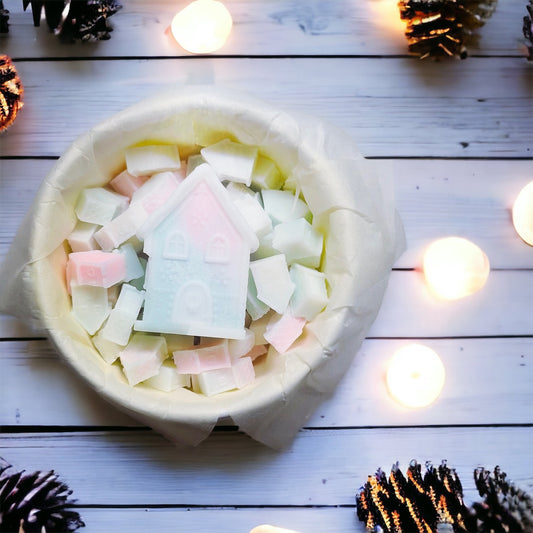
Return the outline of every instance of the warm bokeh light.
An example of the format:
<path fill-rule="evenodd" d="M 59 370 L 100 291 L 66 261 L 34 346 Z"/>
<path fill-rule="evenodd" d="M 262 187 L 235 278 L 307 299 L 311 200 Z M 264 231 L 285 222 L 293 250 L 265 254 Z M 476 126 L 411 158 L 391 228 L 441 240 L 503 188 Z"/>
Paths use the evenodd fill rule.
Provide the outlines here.
<path fill-rule="evenodd" d="M 420 344 L 409 344 L 397 350 L 393 355 L 389 363 L 386 379 L 390 395 L 398 402 L 407 407 L 417 408 L 429 405 L 440 395 L 445 379 L 445 370 L 442 362 L 437 353 L 428 347 Z"/>
<path fill-rule="evenodd" d="M 520 237 L 529 245 L 533 246 L 533 180 L 521 190 L 514 203 L 512 213 L 513 224 Z"/>
<path fill-rule="evenodd" d="M 447 237 L 433 242 L 425 251 L 423 262 L 423 268 L 425 279 L 431 291 L 441 298 L 449 300 L 458 299 L 470 295 L 483 287 L 488 277 L 490 269 L 489 261 L 486 255 L 477 245 L 466 239 L 458 237 Z"/>
<path fill-rule="evenodd" d="M 214 52 L 223 46 L 231 31 L 232 25 L 232 19 L 231 15 L 223 3 L 215 0 L 196 0 L 175 15 L 171 24 L 171 32 L 178 43 L 187 51 L 201 54 Z"/>

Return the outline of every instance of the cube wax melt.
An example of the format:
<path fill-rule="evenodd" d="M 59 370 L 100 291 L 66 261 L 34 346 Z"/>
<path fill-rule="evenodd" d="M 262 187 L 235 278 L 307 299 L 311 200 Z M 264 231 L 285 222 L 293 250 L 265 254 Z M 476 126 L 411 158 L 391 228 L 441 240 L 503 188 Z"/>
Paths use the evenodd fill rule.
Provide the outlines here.
<path fill-rule="evenodd" d="M 168 356 L 165 338 L 162 336 L 151 335 L 143 333 L 135 333 L 129 343 L 120 353 L 120 360 L 128 381 L 131 385 L 135 385 L 152 377 L 158 374 L 163 362 Z"/>
<path fill-rule="evenodd" d="M 151 175 L 159 172 L 176 170 L 180 168 L 181 162 L 177 145 L 147 145 L 143 146 L 131 147 L 125 150 L 125 154 L 126 164 L 128 173 L 134 176 L 142 176 Z"/>
<path fill-rule="evenodd" d="M 108 223 L 119 214 L 126 209 L 129 204 L 129 198 L 110 191 L 102 187 L 96 188 L 89 188 L 82 190 L 78 198 L 75 208 L 75 212 L 79 220 L 85 222 L 101 225 Z"/>

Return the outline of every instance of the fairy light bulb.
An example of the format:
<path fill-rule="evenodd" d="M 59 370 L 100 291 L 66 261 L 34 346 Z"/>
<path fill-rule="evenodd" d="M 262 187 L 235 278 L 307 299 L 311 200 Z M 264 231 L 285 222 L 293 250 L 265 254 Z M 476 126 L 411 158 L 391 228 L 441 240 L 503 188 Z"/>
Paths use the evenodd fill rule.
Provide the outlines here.
<path fill-rule="evenodd" d="M 533 180 L 521 190 L 516 199 L 513 206 L 512 213 L 513 224 L 518 234 L 525 242 L 531 246 L 533 246 Z"/>
<path fill-rule="evenodd" d="M 439 297 L 448 300 L 459 299 L 474 293 L 483 287 L 487 280 L 490 270 L 489 260 L 485 254 L 477 245 L 466 239 L 458 237 L 448 237 L 435 241 L 426 249 L 423 260 L 423 268 L 425 279 L 431 291 Z"/>
<path fill-rule="evenodd" d="M 177 13 L 174 17 L 171 24 L 171 32 L 178 43 L 186 50 L 193 53 L 203 54 L 214 52 L 223 46 L 231 31 L 232 25 L 232 16 L 222 2 L 215 0 L 196 0 Z"/>
<path fill-rule="evenodd" d="M 435 351 L 424 345 L 418 344 L 410 344 L 402 347 L 394 353 L 389 363 L 386 377 L 387 385 L 390 395 L 399 403 L 407 407 L 417 408 L 426 406 L 434 402 L 441 392 L 445 381 L 445 368 L 440 358 Z"/>

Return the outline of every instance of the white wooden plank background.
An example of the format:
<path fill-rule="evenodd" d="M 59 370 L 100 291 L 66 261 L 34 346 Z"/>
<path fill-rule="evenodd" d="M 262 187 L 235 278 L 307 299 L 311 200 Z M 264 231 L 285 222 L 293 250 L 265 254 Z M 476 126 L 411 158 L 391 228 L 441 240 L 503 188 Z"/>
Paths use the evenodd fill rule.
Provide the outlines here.
<path fill-rule="evenodd" d="M 470 58 L 468 62 L 430 63 L 415 62 L 412 58 L 353 59 L 349 58 L 268 58 L 192 58 L 186 59 L 91 61 L 75 62 L 19 61 L 17 67 L 27 87 L 39 86 L 39 91 L 27 91 L 26 106 L 0 146 L 0 156 L 59 156 L 77 135 L 124 107 L 174 84 L 215 84 L 229 88 L 237 88 L 292 110 L 314 114 L 345 128 L 358 143 L 364 156 L 501 157 L 506 158 L 531 156 L 530 116 L 533 91 L 533 69 L 526 68 L 523 58 Z M 73 117 L 70 109 L 90 108 L 92 112 Z M 518 80 L 511 84 L 500 83 L 502 77 Z"/>
<path fill-rule="evenodd" d="M 516 237 L 509 212 L 517 192 L 533 177 L 533 70 L 523 57 L 521 29 L 525 8 L 523 0 L 501 0 L 466 61 L 430 63 L 407 57 L 403 26 L 397 15 L 396 0 L 324 1 L 312 0 L 226 0 L 236 26 L 227 44 L 215 57 L 190 57 L 165 32 L 173 15 L 185 2 L 129 0 L 111 20 L 116 29 L 108 43 L 62 45 L 43 27 L 34 28 L 18 2 L 11 2 L 11 34 L 0 37 L 0 49 L 14 58 L 26 86 L 25 107 L 12 128 L 0 137 L 0 259 L 3 258 L 42 178 L 76 135 L 125 106 L 149 94 L 176 84 L 218 84 L 243 90 L 281 106 L 319 116 L 344 128 L 383 169 L 393 168 L 398 208 L 406 228 L 408 249 L 396 263 L 382 309 L 351 368 L 332 397 L 319 408 L 288 450 L 274 453 L 230 428 L 216 432 L 197 449 L 177 448 L 108 405 L 74 375 L 44 341 L 16 319 L 0 316 L 0 454 L 21 470 L 54 468 L 72 487 L 89 532 L 171 530 L 244 533 L 264 521 L 306 532 L 364 531 L 354 516 L 354 492 L 379 465 L 387 470 L 398 459 L 405 469 L 411 458 L 438 462 L 445 457 L 459 471 L 469 501 L 476 499 L 471 474 L 474 467 L 500 465 L 520 486 L 533 491 L 533 250 Z M 493 266 L 487 286 L 480 293 L 455 303 L 440 302 L 429 295 L 418 270 L 424 247 L 435 238 L 452 234 L 466 236 L 482 247 Z M 442 395 L 431 407 L 417 410 L 403 409 L 389 398 L 383 381 L 386 363 L 394 349 L 407 342 L 422 342 L 439 351 L 448 375 Z"/>
<path fill-rule="evenodd" d="M 439 353 L 446 367 L 447 377 L 445 387 L 439 399 L 426 409 L 406 409 L 395 403 L 388 395 L 385 384 L 385 376 L 388 360 L 392 351 L 412 341 L 393 339 L 366 339 L 351 368 L 332 397 L 320 407 L 305 425 L 312 428 L 324 427 L 409 426 L 459 424 L 531 424 L 531 396 L 533 389 L 533 354 L 530 348 L 530 339 L 522 338 L 477 339 L 426 339 L 421 341 Z M 135 426 L 139 424 L 110 406 L 101 399 L 62 362 L 45 340 L 5 342 L 0 361 L 3 371 L 0 381 L 0 426 Z"/>

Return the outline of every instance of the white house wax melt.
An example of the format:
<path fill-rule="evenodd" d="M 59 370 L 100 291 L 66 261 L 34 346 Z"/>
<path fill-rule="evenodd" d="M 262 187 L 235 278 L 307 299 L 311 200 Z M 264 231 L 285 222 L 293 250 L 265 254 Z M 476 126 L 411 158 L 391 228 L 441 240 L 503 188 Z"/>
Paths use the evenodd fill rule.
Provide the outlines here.
<path fill-rule="evenodd" d="M 307 321 L 314 318 L 328 304 L 326 277 L 319 269 L 325 236 L 312 225 L 311 211 L 303 199 L 290 190 L 271 189 L 267 186 L 283 187 L 284 181 L 274 162 L 259 154 L 257 147 L 223 139 L 180 161 L 178 145 L 146 145 L 125 149 L 126 169 L 110 180 L 108 187 L 88 188 L 81 191 L 76 212 L 81 219 L 67 240 L 71 248 L 66 270 L 72 298 L 72 314 L 92 338 L 96 349 L 108 364 L 120 364 L 131 386 L 143 384 L 169 393 L 179 387 L 210 396 L 249 385 L 254 380 L 254 361 L 268 353 L 284 354 L 300 336 Z"/>

